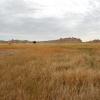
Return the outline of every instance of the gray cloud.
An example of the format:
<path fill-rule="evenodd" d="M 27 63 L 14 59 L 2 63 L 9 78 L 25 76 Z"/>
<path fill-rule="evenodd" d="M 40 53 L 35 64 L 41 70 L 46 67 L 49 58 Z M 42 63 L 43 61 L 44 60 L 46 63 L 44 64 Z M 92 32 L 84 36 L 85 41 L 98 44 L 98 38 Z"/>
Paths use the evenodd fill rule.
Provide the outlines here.
<path fill-rule="evenodd" d="M 3 15 L 7 15 L 11 16 L 12 15 L 23 14 L 27 14 L 32 13 L 30 14 L 34 13 L 35 9 L 36 11 L 37 9 L 30 6 L 29 7 L 29 3 L 28 5 L 24 0 L 4 0 L 2 3 L 0 0 L 0 7 L 1 5 L 0 12 L 1 10 L 0 14 Z"/>
<path fill-rule="evenodd" d="M 74 13 L 66 12 L 65 16 L 64 16 L 60 18 L 54 17 L 38 18 L 34 17 L 35 13 L 37 13 L 39 12 L 37 11 L 42 9 L 38 9 L 35 4 L 33 5 L 34 7 L 31 6 L 23 0 L 1 0 L 0 3 L 0 34 L 3 33 L 7 33 L 24 34 L 35 35 L 40 38 L 43 38 L 43 34 L 46 39 L 46 36 L 49 40 L 49 37 L 71 36 L 75 36 L 80 37 L 85 40 L 88 36 L 89 39 L 94 38 L 89 35 L 91 35 L 100 38 L 100 27 L 99 29 L 100 23 L 100 1 L 98 0 L 90 0 L 90 5 L 89 9 L 85 14 L 77 13 L 79 14 L 72 12 Z"/>
<path fill-rule="evenodd" d="M 17 30 L 17 33 L 19 28 L 20 30 L 22 24 L 21 18 L 27 17 L 31 15 L 32 14 L 34 14 L 37 9 L 35 7 L 34 9 L 29 6 L 24 0 L 5 0 L 1 2 L 0 0 L 0 31 L 3 32 L 16 32 Z M 25 27 L 22 27 L 22 31 L 23 30 L 25 30 L 23 28 Z M 19 33 L 20 31 L 19 29 Z"/>
<path fill-rule="evenodd" d="M 33 8 L 35 9 L 30 8 L 24 1 L 25 0 L 5 0 L 5 2 L 2 2 L 4 3 L 0 5 L 2 6 L 3 5 L 0 10 L 1 14 L 0 12 L 0 31 L 3 32 L 8 32 L 6 33 L 10 32 L 13 33 L 11 32 L 18 33 L 45 33 L 43 34 L 48 33 L 60 33 L 69 32 L 70 30 L 69 28 L 70 28 L 69 26 L 70 26 L 70 23 L 71 19 L 69 22 L 69 20 L 71 16 L 71 15 L 66 18 L 62 19 L 62 18 L 34 18 L 34 16 L 32 17 L 28 15 L 34 14 L 37 9 Z M 69 23 L 68 25 L 64 23 Z M 68 26 L 68 29 L 66 26 Z M 67 18 L 67 22 L 66 20 Z"/>
<path fill-rule="evenodd" d="M 88 11 L 87 13 L 83 18 L 80 23 L 76 28 L 75 30 L 78 32 L 80 37 L 88 39 L 99 38 L 100 38 L 100 26 L 99 28 L 100 24 L 100 1 L 98 0 L 93 0 L 96 2 L 90 2 L 91 8 L 92 9 L 89 13 Z M 97 3 L 98 5 L 99 6 L 96 5 Z"/>

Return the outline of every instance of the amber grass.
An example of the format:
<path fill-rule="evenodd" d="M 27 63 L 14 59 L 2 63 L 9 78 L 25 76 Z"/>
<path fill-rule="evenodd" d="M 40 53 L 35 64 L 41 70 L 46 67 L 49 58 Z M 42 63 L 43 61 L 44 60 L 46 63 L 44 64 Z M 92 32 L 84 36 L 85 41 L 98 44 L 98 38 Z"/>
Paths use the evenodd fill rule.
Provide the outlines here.
<path fill-rule="evenodd" d="M 29 44 L 17 44 L 7 45 L 9 44 L 4 45 L 4 44 L 0 45 L 0 52 L 6 53 L 4 55 L 0 54 L 0 100 L 100 100 L 100 44 L 96 44 L 78 43 L 76 44 L 35 44 L 37 45 Z M 8 55 L 12 52 L 13 52 L 12 55 Z"/>

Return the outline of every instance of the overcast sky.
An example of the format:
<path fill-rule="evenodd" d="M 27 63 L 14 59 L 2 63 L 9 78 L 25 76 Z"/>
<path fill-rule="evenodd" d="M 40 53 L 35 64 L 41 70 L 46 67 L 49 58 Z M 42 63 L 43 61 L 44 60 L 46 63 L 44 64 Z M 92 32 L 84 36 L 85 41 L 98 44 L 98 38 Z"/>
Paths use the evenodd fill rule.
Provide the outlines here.
<path fill-rule="evenodd" d="M 100 0 L 0 0 L 0 39 L 4 39 L 6 40 L 14 38 L 15 39 L 20 39 L 37 40 L 41 40 L 56 39 L 62 37 L 78 37 L 82 39 L 84 41 L 94 39 L 100 39 Z"/>

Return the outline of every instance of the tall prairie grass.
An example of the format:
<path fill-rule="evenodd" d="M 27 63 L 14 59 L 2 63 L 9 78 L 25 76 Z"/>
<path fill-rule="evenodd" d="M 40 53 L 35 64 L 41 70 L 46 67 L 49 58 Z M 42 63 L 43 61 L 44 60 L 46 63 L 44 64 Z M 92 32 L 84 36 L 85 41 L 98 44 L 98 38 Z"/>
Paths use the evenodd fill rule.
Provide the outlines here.
<path fill-rule="evenodd" d="M 100 100 L 100 44 L 87 44 L 83 43 L 85 44 L 37 44 L 33 45 L 29 44 L 17 44 L 7 45 L 9 44 L 4 45 L 0 45 L 0 100 Z"/>

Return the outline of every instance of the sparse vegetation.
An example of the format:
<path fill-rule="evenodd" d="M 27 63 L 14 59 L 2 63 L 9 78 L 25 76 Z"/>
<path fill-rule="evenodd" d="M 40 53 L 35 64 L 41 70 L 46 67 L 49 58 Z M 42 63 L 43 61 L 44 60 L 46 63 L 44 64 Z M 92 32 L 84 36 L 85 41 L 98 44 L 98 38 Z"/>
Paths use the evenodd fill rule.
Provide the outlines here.
<path fill-rule="evenodd" d="M 100 44 L 87 43 L 67 44 L 55 44 L 51 43 L 53 44 L 35 44 L 37 45 L 29 44 L 11 44 L 13 45 L 4 44 L 0 45 L 0 100 L 100 100 Z"/>

